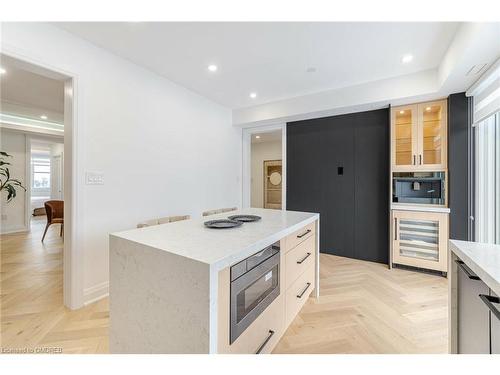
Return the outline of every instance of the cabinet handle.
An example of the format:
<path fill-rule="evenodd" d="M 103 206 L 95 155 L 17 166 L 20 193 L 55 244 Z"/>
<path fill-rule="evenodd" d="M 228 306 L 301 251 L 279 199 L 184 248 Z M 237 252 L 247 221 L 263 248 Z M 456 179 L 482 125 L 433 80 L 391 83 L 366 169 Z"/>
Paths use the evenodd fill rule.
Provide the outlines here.
<path fill-rule="evenodd" d="M 273 335 L 274 335 L 275 331 L 271 330 L 269 330 L 268 333 L 268 335 L 263 343 L 260 345 L 255 354 L 260 354 Z"/>
<path fill-rule="evenodd" d="M 422 156 L 420 153 L 419 158 L 419 165 L 422 165 Z"/>
<path fill-rule="evenodd" d="M 413 155 L 413 165 L 416 165 L 416 155 Z"/>
<path fill-rule="evenodd" d="M 500 320 L 500 311 L 492 304 L 495 303 L 500 303 L 500 298 L 497 297 L 480 294 L 479 296 L 487 306 L 494 315 Z"/>
<path fill-rule="evenodd" d="M 398 229 L 397 222 L 397 218 L 394 218 L 394 240 L 397 240 L 397 227 Z"/>
<path fill-rule="evenodd" d="M 471 270 L 465 265 L 463 261 L 457 259 L 455 261 L 459 268 L 461 268 L 468 278 L 472 280 L 480 280 L 480 279 L 477 275 L 473 274 Z"/>
<path fill-rule="evenodd" d="M 300 235 L 297 235 L 297 238 L 301 238 L 310 233 L 311 231 L 309 228 L 307 231 Z"/>
<path fill-rule="evenodd" d="M 296 262 L 297 264 L 301 264 L 312 254 L 308 252 L 302 259 Z"/>
<path fill-rule="evenodd" d="M 298 293 L 297 298 L 302 298 L 303 294 L 304 295 L 311 285 L 311 284 L 309 281 L 303 291 L 299 294 Z"/>

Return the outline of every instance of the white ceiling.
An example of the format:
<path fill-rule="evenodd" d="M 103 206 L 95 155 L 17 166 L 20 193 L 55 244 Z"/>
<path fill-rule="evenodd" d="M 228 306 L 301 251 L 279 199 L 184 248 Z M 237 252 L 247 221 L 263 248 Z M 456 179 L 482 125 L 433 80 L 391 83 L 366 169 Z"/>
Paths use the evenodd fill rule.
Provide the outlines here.
<path fill-rule="evenodd" d="M 35 73 L 28 70 L 14 59 L 0 55 L 0 64 L 7 72 L 0 76 L 0 97 L 2 104 L 2 111 L 6 113 L 24 116 L 39 119 L 39 116 L 44 115 L 48 117 L 47 121 L 62 121 L 64 109 L 64 82 Z"/>
<path fill-rule="evenodd" d="M 177 83 L 230 108 L 241 108 L 299 96 L 418 72 L 437 68 L 453 38 L 459 23 L 413 23 L 355 23 L 351 22 L 337 23 L 133 23 L 114 22 L 92 23 L 78 22 L 74 23 L 56 23 L 55 25 L 149 69 Z M 408 52 L 415 56 L 410 64 L 401 64 L 401 57 Z M 218 72 L 210 73 L 207 69 L 208 64 L 217 64 Z M 258 92 L 258 97 L 254 100 L 249 98 L 249 92 Z M 308 74 L 307 69 L 312 67 L 317 71 Z"/>

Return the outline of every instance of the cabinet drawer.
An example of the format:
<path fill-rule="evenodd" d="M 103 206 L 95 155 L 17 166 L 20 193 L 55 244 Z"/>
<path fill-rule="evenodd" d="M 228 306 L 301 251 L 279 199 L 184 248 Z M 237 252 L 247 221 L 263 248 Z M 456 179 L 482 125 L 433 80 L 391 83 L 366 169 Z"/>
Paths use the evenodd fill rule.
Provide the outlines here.
<path fill-rule="evenodd" d="M 315 259 L 315 237 L 312 236 L 291 250 L 286 254 L 285 265 L 285 275 L 286 289 L 295 282 L 296 279 L 311 267 L 314 267 Z"/>
<path fill-rule="evenodd" d="M 299 244 L 311 237 L 314 237 L 315 231 L 315 222 L 312 223 L 304 227 L 293 233 L 286 238 L 286 250 L 287 252 L 291 250 Z"/>
<path fill-rule="evenodd" d="M 314 288 L 315 270 L 313 265 L 311 264 L 307 270 L 290 286 L 286 293 L 286 318 L 285 325 L 287 328 L 296 316 L 308 298 Z"/>
<path fill-rule="evenodd" d="M 281 291 L 281 295 L 245 330 L 229 348 L 229 352 L 235 354 L 256 354 L 259 349 L 262 354 L 270 353 L 281 337 L 284 331 L 284 291 Z"/>

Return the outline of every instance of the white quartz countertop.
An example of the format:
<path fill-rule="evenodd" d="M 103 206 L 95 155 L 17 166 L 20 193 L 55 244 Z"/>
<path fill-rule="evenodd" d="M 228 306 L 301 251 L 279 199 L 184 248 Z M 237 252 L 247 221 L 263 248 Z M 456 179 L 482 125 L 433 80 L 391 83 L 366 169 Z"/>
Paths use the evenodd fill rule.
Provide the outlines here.
<path fill-rule="evenodd" d="M 489 244 L 456 240 L 449 240 L 450 250 L 454 253 L 485 283 L 498 295 L 500 295 L 500 245 Z"/>
<path fill-rule="evenodd" d="M 110 235 L 145 245 L 154 248 L 189 258 L 211 265 L 215 265 L 221 268 L 235 263 L 260 250 L 319 218 L 319 214 L 315 213 L 250 208 L 232 212 L 159 225 L 115 233 Z M 236 214 L 251 214 L 263 217 L 258 222 L 245 223 L 238 228 L 224 229 L 211 229 L 204 226 L 205 221 L 223 218 Z"/>

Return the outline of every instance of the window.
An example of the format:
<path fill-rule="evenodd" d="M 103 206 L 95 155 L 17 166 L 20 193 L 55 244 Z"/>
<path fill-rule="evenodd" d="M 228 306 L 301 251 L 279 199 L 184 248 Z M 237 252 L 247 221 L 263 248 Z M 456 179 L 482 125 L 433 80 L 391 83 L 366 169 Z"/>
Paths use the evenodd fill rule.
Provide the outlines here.
<path fill-rule="evenodd" d="M 475 240 L 479 242 L 500 244 L 500 111 L 475 124 L 475 216 Z"/>
<path fill-rule="evenodd" d="M 34 189 L 41 190 L 50 189 L 50 158 L 32 158 L 32 188 Z"/>

